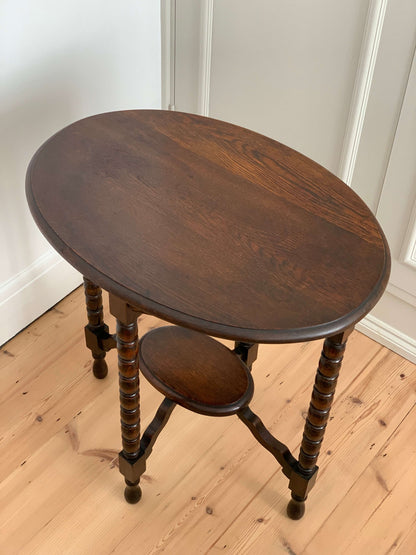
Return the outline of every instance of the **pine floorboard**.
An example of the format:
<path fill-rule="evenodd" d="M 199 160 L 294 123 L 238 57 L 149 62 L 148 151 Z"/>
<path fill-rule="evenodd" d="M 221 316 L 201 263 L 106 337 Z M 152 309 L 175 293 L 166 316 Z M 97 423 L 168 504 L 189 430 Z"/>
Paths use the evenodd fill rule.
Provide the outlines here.
<path fill-rule="evenodd" d="M 320 470 L 316 484 L 309 497 L 304 519 L 294 522 L 286 517 L 285 510 L 289 495 L 287 480 L 271 455 L 262 448 L 236 417 L 212 418 L 196 415 L 178 406 L 156 443 L 142 480 L 143 499 L 136 506 L 126 504 L 123 497 L 123 480 L 116 465 L 120 443 L 116 352 L 108 352 L 109 376 L 99 381 L 92 376 L 90 354 L 84 344 L 85 313 L 83 291 L 78 289 L 0 349 L 0 555 L 34 553 L 103 554 L 203 554 L 208 553 L 318 555 L 349 554 L 388 554 L 413 555 L 416 551 L 416 407 L 416 366 L 356 331 L 349 341 L 319 462 Z M 251 406 L 270 430 L 297 455 L 321 345 L 321 341 L 289 345 L 261 345 L 253 370 L 256 390 Z M 148 424 L 163 397 L 141 378 L 142 428 Z M 164 324 L 152 316 L 140 316 L 139 333 Z M 106 321 L 114 330 L 114 321 L 105 305 Z"/>

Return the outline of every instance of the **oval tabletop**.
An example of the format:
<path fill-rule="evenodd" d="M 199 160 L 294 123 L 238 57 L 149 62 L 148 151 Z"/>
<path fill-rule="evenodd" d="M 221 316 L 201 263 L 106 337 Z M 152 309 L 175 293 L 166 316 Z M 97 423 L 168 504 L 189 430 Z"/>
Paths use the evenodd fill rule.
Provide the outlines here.
<path fill-rule="evenodd" d="M 389 250 L 383 234 L 375 218 L 357 195 L 334 175 L 301 154 L 271 139 L 237 126 L 204 117 L 168 111 L 138 110 L 102 114 L 81 120 L 58 132 L 37 151 L 28 169 L 26 186 L 29 205 L 39 227 L 58 252 L 89 279 L 140 309 L 176 323 L 217 336 L 252 342 L 284 342 L 308 340 L 335 334 L 356 323 L 375 305 L 386 285 L 390 266 Z"/>

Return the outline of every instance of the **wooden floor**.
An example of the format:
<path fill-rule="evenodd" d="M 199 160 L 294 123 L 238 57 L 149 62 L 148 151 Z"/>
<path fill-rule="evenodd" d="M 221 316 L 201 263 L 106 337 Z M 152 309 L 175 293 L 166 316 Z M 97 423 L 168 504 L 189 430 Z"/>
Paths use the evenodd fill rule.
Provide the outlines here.
<path fill-rule="evenodd" d="M 117 467 L 117 454 L 120 449 L 116 352 L 109 353 L 110 376 L 100 382 L 92 377 L 90 357 L 83 343 L 84 307 L 80 288 L 7 344 L 0 351 L 0 553 L 81 554 L 220 553 L 245 554 L 416 554 L 416 450 L 415 365 L 357 332 L 351 336 L 321 456 L 318 480 L 308 499 L 306 517 L 294 523 L 284 515 L 289 495 L 287 481 L 272 456 L 264 450 L 236 417 L 212 418 L 196 415 L 178 407 L 157 442 L 142 481 L 143 497 L 139 505 L 127 505 L 123 498 L 123 481 Z M 299 345 L 261 346 L 253 371 L 256 388 L 252 406 L 272 432 L 297 454 L 321 342 L 313 342 Z M 142 405 L 143 426 L 150 421 L 162 397 L 142 379 Z M 141 334 L 161 322 L 147 315 L 139 320 Z M 110 327 L 114 330 L 114 320 L 107 316 Z"/>

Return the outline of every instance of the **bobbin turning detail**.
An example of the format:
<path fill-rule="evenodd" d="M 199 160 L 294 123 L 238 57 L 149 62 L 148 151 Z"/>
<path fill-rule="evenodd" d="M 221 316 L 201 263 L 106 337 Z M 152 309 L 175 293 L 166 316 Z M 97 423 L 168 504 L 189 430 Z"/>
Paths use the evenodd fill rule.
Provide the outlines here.
<path fill-rule="evenodd" d="M 116 347 L 115 336 L 110 334 L 108 326 L 104 323 L 102 299 L 102 291 L 100 287 L 88 279 L 84 277 L 84 288 L 87 312 L 88 324 L 84 327 L 85 332 L 86 346 L 91 350 L 93 358 L 93 372 L 95 377 L 99 379 L 105 378 L 108 373 L 108 367 L 105 358 L 106 352 Z"/>

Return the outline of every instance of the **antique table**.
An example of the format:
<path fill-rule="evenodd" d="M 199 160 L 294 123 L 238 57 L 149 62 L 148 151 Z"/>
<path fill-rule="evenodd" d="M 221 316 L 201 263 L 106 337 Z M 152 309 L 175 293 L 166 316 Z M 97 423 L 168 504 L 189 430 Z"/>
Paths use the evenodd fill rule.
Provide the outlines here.
<path fill-rule="evenodd" d="M 107 375 L 106 351 L 118 347 L 122 445 L 119 468 L 126 481 L 125 498 L 134 504 L 141 496 L 139 481 L 154 443 L 176 404 L 205 415 L 220 416 L 236 414 L 261 444 L 273 454 L 287 477 L 292 495 L 287 514 L 293 519 L 303 516 L 305 500 L 316 479 L 318 459 L 347 339 L 355 324 L 376 304 L 387 283 L 390 266 L 389 250 L 382 231 L 368 208 L 350 188 L 318 164 L 280 143 L 243 128 L 208 118 L 175 112 L 138 110 L 101 114 L 78 121 L 55 134 L 35 153 L 27 172 L 27 197 L 35 221 L 55 249 L 84 275 L 88 320 L 85 339 L 94 359 L 93 370 L 98 379 Z M 249 408 L 254 389 L 251 371 L 259 343 L 301 342 L 325 338 L 314 385 L 298 461 Z M 140 435 L 139 369 L 165 397 L 149 427 Z M 153 314 L 173 324 L 149 332 L 138 342 L 137 318 L 140 313 Z M 110 310 L 117 320 L 117 334 L 111 335 L 103 319 L 101 287 L 110 293 Z M 232 351 L 209 336 L 235 340 L 235 347 Z"/>

